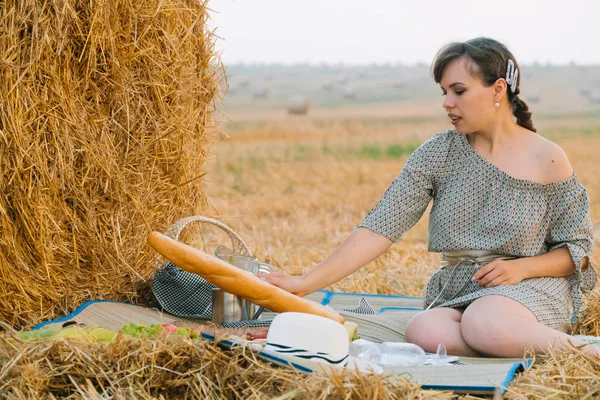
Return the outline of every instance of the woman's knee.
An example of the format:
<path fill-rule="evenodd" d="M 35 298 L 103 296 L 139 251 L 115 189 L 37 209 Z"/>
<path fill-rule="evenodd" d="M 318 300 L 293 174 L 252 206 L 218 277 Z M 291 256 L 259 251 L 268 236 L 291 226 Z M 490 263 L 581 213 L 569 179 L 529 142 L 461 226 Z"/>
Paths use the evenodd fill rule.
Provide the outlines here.
<path fill-rule="evenodd" d="M 435 352 L 439 343 L 446 343 L 453 338 L 449 338 L 449 324 L 453 323 L 458 324 L 460 320 L 460 311 L 456 310 L 441 311 L 436 309 L 419 313 L 412 318 L 407 326 L 405 333 L 405 342 L 416 344 L 428 352 Z"/>
<path fill-rule="evenodd" d="M 498 322 L 498 316 L 495 318 L 487 313 L 479 312 L 482 310 L 467 308 L 463 316 L 461 323 L 461 333 L 466 344 L 474 350 L 483 354 L 491 354 L 494 345 L 497 344 L 501 332 L 498 330 L 502 327 Z"/>
<path fill-rule="evenodd" d="M 480 353 L 492 356 L 495 356 L 503 353 L 506 346 L 511 343 L 515 328 L 513 325 L 519 321 L 531 319 L 537 321 L 534 315 L 527 310 L 523 310 L 513 304 L 515 301 L 508 298 L 504 298 L 500 296 L 490 296 L 478 299 L 474 302 L 464 311 L 460 326 L 463 339 L 468 346 Z"/>

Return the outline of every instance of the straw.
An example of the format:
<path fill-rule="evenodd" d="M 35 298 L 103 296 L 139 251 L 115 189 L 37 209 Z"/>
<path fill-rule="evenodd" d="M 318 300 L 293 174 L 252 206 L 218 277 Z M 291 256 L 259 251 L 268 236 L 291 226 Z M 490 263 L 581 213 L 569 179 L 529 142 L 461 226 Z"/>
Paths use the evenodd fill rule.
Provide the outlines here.
<path fill-rule="evenodd" d="M 0 77 L 0 233 L 0 317 L 16 327 L 24 327 L 65 313 L 86 299 L 101 298 L 135 301 L 137 287 L 143 286 L 153 272 L 150 249 L 145 245 L 145 234 L 151 230 L 163 230 L 179 218 L 201 212 L 208 204 L 201 186 L 211 137 L 215 130 L 212 117 L 219 91 L 226 84 L 223 68 L 214 49 L 214 35 L 207 27 L 208 11 L 206 1 L 184 0 L 102 0 L 91 2 L 76 0 L 37 1 L 31 0 L 6 0 L 0 8 Z"/>
<path fill-rule="evenodd" d="M 25 399 L 43 396 L 51 398 L 113 398 L 117 399 L 136 398 L 187 398 L 302 399 L 451 399 L 451 393 L 420 390 L 418 385 L 404 377 L 385 377 L 346 372 L 323 374 L 307 374 L 290 369 L 278 368 L 257 359 L 253 353 L 241 347 L 225 351 L 207 342 L 193 342 L 187 338 L 163 335 L 155 339 L 138 340 L 119 335 L 114 343 L 93 343 L 67 339 L 26 343 L 0 333 L 0 396 L 18 399 Z"/>

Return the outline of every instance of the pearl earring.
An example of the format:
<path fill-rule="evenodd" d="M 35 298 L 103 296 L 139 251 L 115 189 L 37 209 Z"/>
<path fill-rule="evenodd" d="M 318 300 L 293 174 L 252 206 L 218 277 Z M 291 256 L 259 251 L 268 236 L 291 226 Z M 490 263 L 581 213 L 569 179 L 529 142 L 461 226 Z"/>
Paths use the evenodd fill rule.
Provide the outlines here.
<path fill-rule="evenodd" d="M 495 106 L 497 109 L 500 105 L 500 103 L 499 102 L 495 102 Z"/>

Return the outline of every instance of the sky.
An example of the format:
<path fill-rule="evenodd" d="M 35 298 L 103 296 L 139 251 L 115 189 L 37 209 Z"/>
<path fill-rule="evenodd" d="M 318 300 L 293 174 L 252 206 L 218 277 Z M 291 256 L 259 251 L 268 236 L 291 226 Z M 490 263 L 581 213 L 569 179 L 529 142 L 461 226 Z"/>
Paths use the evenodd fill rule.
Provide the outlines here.
<path fill-rule="evenodd" d="M 461 41 L 480 36 L 491 37 L 507 45 L 521 64 L 539 63 L 567 64 L 573 61 L 579 64 L 600 64 L 600 1 L 596 0 L 494 0 L 288 0 L 209 0 L 209 7 L 213 10 L 211 26 L 219 37 L 216 46 L 225 64 L 244 63 L 279 63 L 286 64 L 307 63 L 316 65 L 321 63 L 355 65 L 398 63 L 409 65 L 423 62 L 429 65 L 438 49 L 450 41 Z"/>

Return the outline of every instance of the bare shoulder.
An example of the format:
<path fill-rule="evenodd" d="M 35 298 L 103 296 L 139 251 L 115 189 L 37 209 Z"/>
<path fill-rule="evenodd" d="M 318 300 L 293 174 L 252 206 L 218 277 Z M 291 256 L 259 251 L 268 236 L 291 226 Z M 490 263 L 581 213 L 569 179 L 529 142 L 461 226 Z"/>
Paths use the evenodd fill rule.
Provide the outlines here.
<path fill-rule="evenodd" d="M 536 155 L 541 165 L 545 182 L 555 182 L 564 180 L 570 178 L 573 174 L 573 169 L 566 153 L 559 145 L 541 136 L 536 134 L 537 138 L 536 142 Z"/>

